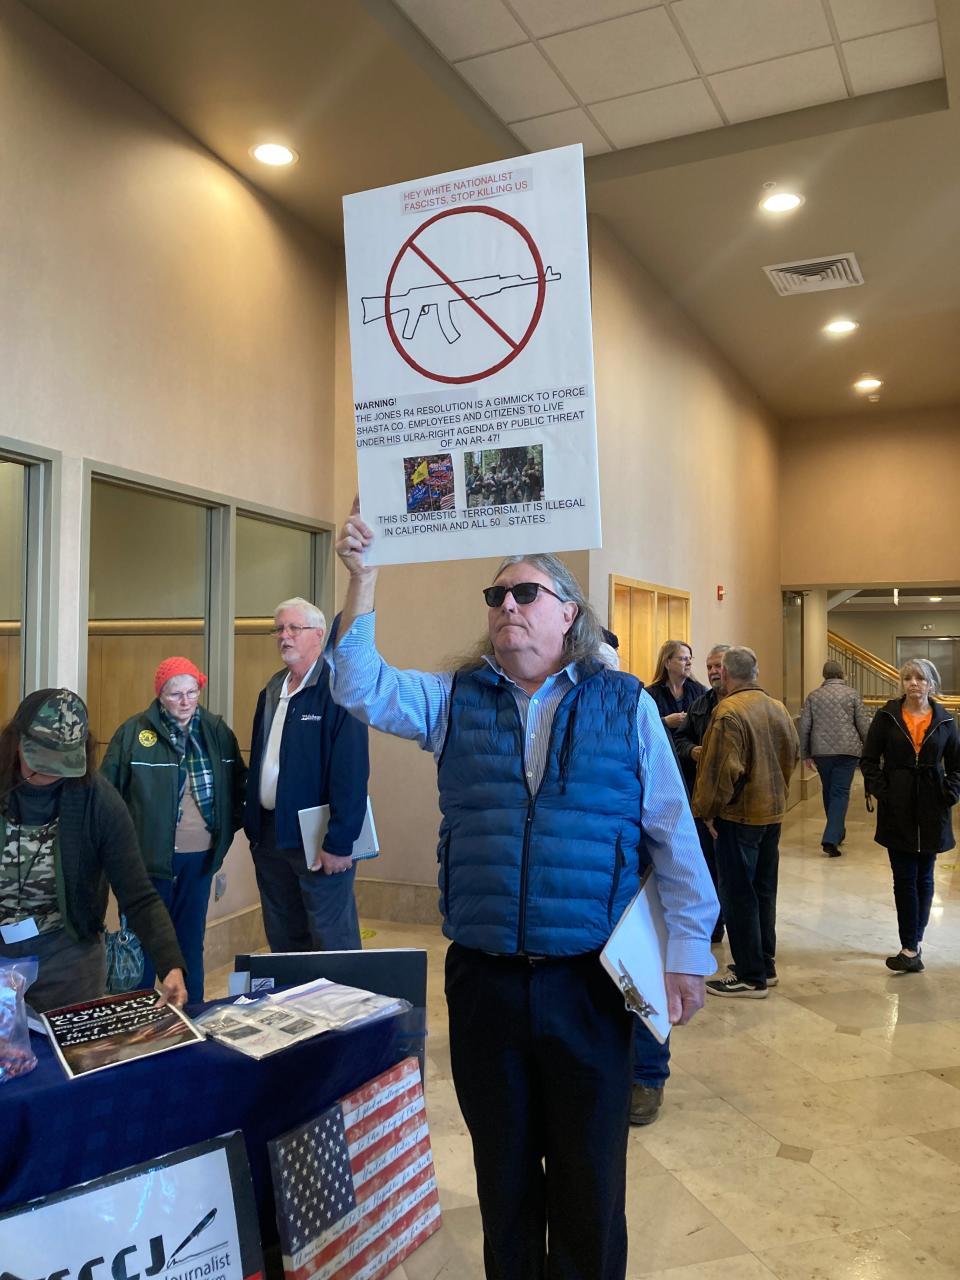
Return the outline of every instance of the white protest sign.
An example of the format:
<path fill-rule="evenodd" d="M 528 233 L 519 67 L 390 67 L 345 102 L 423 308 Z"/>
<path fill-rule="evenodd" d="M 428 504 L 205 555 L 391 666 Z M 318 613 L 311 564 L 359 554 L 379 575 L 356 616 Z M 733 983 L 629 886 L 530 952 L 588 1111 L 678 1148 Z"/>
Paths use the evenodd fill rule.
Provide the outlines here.
<path fill-rule="evenodd" d="M 161 1274 L 165 1280 L 243 1280 L 260 1272 L 262 1265 L 252 1192 L 241 1135 L 192 1148 L 23 1206 L 0 1217 L 0 1269 L 25 1280 L 54 1275 L 95 1280 L 111 1275 L 121 1280 Z M 231 1160 L 245 1183 L 239 1192 L 243 1198 L 244 1221 L 238 1222 L 235 1194 L 236 1172 L 231 1180 Z M 228 1156 L 228 1144 L 235 1146 L 238 1155 Z"/>
<path fill-rule="evenodd" d="M 377 534 L 367 562 L 387 564 L 598 547 L 601 542 L 591 321 L 582 148 L 577 145 L 348 196 L 343 200 L 351 349 L 362 514 Z"/>

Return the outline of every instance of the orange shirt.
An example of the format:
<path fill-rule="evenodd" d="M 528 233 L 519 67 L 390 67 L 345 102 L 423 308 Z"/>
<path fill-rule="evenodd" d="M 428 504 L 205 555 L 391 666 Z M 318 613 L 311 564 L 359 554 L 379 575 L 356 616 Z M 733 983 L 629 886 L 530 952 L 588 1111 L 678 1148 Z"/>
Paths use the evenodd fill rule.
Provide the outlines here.
<path fill-rule="evenodd" d="M 903 718 L 913 743 L 916 754 L 919 754 L 924 736 L 932 721 L 932 708 L 928 707 L 925 713 L 915 714 L 907 711 L 905 705 L 902 709 Z"/>

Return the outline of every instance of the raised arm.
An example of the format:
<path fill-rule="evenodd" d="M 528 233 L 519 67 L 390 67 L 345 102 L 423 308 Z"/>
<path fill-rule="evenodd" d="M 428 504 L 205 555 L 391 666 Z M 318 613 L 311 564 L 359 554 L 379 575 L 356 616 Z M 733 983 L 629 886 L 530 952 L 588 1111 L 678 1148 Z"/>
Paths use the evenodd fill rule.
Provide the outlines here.
<path fill-rule="evenodd" d="M 330 689 L 334 701 L 365 723 L 390 734 L 415 740 L 422 747 L 439 754 L 445 737 L 452 675 L 397 669 L 386 663 L 376 648 L 374 636 L 374 601 L 377 570 L 364 564 L 363 554 L 373 541 L 373 532 L 360 516 L 357 501 L 342 528 L 335 548 L 350 577 L 335 646 L 325 654 L 331 672 Z"/>
<path fill-rule="evenodd" d="M 359 497 L 355 497 L 350 513 L 341 529 L 335 548 L 337 553 L 349 576 L 347 592 L 345 597 L 337 640 L 338 646 L 352 626 L 357 617 L 374 611 L 376 585 L 379 571 L 376 567 L 368 566 L 364 561 L 364 553 L 372 544 L 374 537 L 373 530 L 361 519 Z"/>

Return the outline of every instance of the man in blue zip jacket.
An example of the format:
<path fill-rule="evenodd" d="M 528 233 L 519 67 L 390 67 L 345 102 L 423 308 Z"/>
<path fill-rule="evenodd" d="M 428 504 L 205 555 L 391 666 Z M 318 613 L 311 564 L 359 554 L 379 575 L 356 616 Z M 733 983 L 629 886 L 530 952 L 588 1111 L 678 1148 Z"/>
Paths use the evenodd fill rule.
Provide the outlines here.
<path fill-rule="evenodd" d="M 273 952 L 356 949 L 362 946 L 354 894 L 355 865 L 350 854 L 365 819 L 369 770 L 367 727 L 331 701 L 328 670 L 322 659 L 326 625 L 322 611 L 299 596 L 276 606 L 273 631 L 285 669 L 273 676 L 259 696 L 253 727 L 244 822 L 254 861 L 267 939 Z M 300 831 L 299 809 L 330 806 L 330 820 L 318 859 L 308 867 Z"/>
<path fill-rule="evenodd" d="M 625 1190 L 633 1018 L 598 955 L 638 887 L 641 845 L 655 867 L 668 930 L 667 985 L 671 1022 L 686 1023 L 704 1003 L 704 976 L 715 970 L 709 942 L 718 904 L 704 864 L 678 767 L 655 705 L 635 677 L 608 669 L 598 658 L 603 633 L 574 576 L 556 556 L 508 557 L 485 595 L 489 639 L 482 653 L 453 673 L 399 671 L 384 662 L 373 643 L 375 571 L 362 558 L 374 535 L 354 507 L 336 547 L 350 577 L 337 645 L 329 655 L 332 698 L 377 728 L 414 740 L 436 756 L 442 816 L 438 854 L 444 934 L 452 940 L 445 961 L 452 1075 L 474 1148 L 487 1278 L 501 1280 L 624 1280 L 627 1256 Z"/>

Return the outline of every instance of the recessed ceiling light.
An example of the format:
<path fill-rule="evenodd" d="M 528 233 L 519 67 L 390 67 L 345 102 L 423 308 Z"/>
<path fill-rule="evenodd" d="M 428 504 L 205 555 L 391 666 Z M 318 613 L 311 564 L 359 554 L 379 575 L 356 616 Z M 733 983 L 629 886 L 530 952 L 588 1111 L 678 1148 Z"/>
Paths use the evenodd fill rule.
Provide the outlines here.
<path fill-rule="evenodd" d="M 872 375 L 865 375 L 853 383 L 854 389 L 863 394 L 876 391 L 883 385 L 882 380 Z"/>
<path fill-rule="evenodd" d="M 854 331 L 859 328 L 858 322 L 847 318 L 839 318 L 830 322 L 823 327 L 823 331 L 828 334 L 834 336 L 844 336 Z"/>
<path fill-rule="evenodd" d="M 262 143 L 250 149 L 250 154 L 261 163 L 271 166 L 285 166 L 295 163 L 299 158 L 298 153 L 285 145 L 273 143 Z"/>
<path fill-rule="evenodd" d="M 804 203 L 804 197 L 796 193 L 784 191 L 772 191 L 761 200 L 760 207 L 767 212 L 774 213 L 786 213 L 794 210 Z"/>
<path fill-rule="evenodd" d="M 929 602 L 936 603 L 942 602 L 943 597 L 938 595 L 936 596 L 932 595 L 928 597 Z"/>

